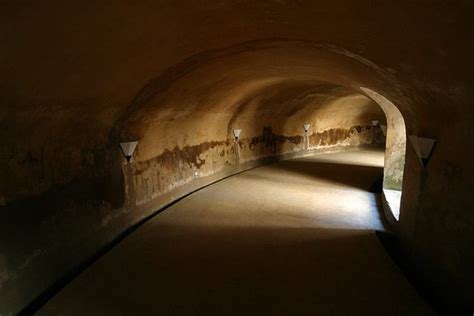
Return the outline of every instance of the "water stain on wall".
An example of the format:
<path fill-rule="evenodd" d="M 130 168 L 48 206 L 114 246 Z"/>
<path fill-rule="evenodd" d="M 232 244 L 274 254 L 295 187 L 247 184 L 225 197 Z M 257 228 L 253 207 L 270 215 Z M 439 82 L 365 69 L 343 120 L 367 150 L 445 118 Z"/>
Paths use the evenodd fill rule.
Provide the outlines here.
<path fill-rule="evenodd" d="M 182 148 L 175 146 L 172 150 L 166 149 L 162 154 L 148 160 L 135 163 L 131 166 L 133 170 L 133 175 L 128 184 L 133 193 L 128 195 L 135 199 L 131 205 L 142 205 L 159 198 L 159 197 L 192 181 L 197 177 L 203 177 L 212 175 L 230 166 L 269 157 L 302 151 L 304 137 L 300 135 L 281 135 L 274 133 L 271 126 L 267 126 L 262 129 L 262 133 L 258 136 L 238 140 L 230 139 L 223 141 L 212 141 Z M 355 126 L 348 129 L 332 129 L 319 133 L 311 134 L 309 150 L 339 145 L 346 146 L 353 146 L 373 144 L 383 145 L 384 141 L 383 135 L 380 129 L 369 126 Z"/>

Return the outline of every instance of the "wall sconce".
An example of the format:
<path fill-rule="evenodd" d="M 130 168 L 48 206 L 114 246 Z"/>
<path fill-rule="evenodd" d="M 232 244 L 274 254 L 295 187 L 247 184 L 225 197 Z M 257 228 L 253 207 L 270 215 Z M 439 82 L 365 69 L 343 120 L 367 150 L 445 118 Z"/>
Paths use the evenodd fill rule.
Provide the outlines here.
<path fill-rule="evenodd" d="M 233 132 L 235 138 L 237 141 L 240 137 L 240 135 L 242 130 L 240 129 L 234 129 Z"/>
<path fill-rule="evenodd" d="M 131 162 L 130 161 L 137 146 L 138 142 L 139 141 L 131 141 L 129 142 L 121 142 L 120 145 L 122 152 L 127 160 L 127 162 Z"/>
<path fill-rule="evenodd" d="M 373 126 L 377 126 L 379 124 L 379 120 L 373 120 L 371 121 L 372 125 Z"/>
<path fill-rule="evenodd" d="M 426 166 L 426 165 L 431 157 L 431 156 L 436 140 L 434 139 L 419 137 L 414 135 L 410 135 L 409 137 L 422 166 Z"/>
<path fill-rule="evenodd" d="M 382 131 L 384 136 L 388 135 L 387 134 L 387 125 L 380 125 L 380 127 Z"/>
<path fill-rule="evenodd" d="M 303 125 L 305 133 L 307 133 L 309 131 L 310 125 L 309 123 L 306 123 Z"/>

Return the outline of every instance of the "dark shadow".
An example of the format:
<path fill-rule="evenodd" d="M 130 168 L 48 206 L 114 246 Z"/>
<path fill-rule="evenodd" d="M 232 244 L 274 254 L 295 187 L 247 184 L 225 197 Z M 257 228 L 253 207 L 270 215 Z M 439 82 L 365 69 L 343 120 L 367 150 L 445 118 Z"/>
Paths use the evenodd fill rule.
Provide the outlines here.
<path fill-rule="evenodd" d="M 374 181 L 369 189 L 369 192 L 374 193 L 382 193 L 383 189 L 383 177 L 380 177 Z"/>
<path fill-rule="evenodd" d="M 416 298 L 416 291 L 408 289 L 399 271 L 390 264 L 372 231 L 325 229 L 318 229 L 301 227 L 197 225 L 191 220 L 186 225 L 154 221 L 153 230 L 136 232 L 122 248 L 116 248 L 79 278 L 43 311 L 60 313 L 72 310 L 79 314 L 104 314 L 215 315 L 378 315 L 388 312 L 393 315 L 406 315 L 407 310 L 414 315 L 429 315 L 429 308 Z M 125 271 L 133 271 L 133 276 L 126 275 Z"/>
<path fill-rule="evenodd" d="M 415 264 L 408 259 L 409 258 L 402 250 L 401 242 L 395 234 L 388 232 L 376 231 L 376 234 L 380 242 L 395 263 L 412 286 L 416 288 L 421 297 L 427 301 L 440 315 L 459 316 L 465 315 L 470 316 L 472 315 L 472 310 L 467 306 L 458 306 L 454 309 L 452 305 L 445 305 L 442 298 L 437 297 L 435 290 L 426 284 L 430 284 L 423 278 L 422 274 L 415 268 Z"/>

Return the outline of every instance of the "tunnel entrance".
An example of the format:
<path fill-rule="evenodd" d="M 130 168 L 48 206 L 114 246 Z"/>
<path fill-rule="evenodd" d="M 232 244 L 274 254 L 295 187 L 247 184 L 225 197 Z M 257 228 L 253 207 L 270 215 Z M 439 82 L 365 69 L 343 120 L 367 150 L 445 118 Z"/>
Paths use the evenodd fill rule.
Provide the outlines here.
<path fill-rule="evenodd" d="M 131 205 L 147 212 L 163 205 L 163 196 L 187 186 L 194 188 L 200 185 L 194 180 L 209 177 L 218 178 L 275 159 L 316 150 L 334 150 L 363 145 L 380 145 L 386 147 L 383 183 L 383 194 L 388 214 L 394 222 L 398 221 L 402 186 L 406 139 L 405 124 L 401 113 L 394 104 L 370 88 L 386 93 L 392 85 L 391 75 L 368 60 L 329 44 L 286 41 L 262 40 L 229 47 L 192 56 L 147 82 L 129 104 L 128 110 L 114 128 L 119 139 L 140 139 L 136 160 L 126 181 Z M 375 126 L 371 121 L 380 121 Z M 307 132 L 303 126 L 310 126 Z M 239 138 L 234 134 L 239 130 Z"/>
<path fill-rule="evenodd" d="M 384 169 L 383 192 L 382 191 L 384 209 L 388 220 L 392 220 L 398 221 L 400 216 L 400 207 L 402 192 L 403 176 L 405 163 L 406 145 L 406 129 L 404 120 L 402 115 L 396 106 L 389 100 L 380 94 L 366 87 L 361 87 L 361 90 L 381 107 L 385 114 L 387 121 L 387 125 L 383 127 L 386 136 L 385 157 Z"/>

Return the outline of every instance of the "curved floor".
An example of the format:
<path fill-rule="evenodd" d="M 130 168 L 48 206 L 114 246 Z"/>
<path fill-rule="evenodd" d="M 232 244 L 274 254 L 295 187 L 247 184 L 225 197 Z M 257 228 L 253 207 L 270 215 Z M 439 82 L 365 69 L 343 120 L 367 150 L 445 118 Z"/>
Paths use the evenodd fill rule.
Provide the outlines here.
<path fill-rule="evenodd" d="M 145 224 L 73 281 L 39 311 L 40 315 L 296 315 L 431 315 L 432 312 L 402 275 L 377 240 L 373 230 L 383 230 L 375 196 L 369 191 L 375 180 L 382 176 L 383 151 L 363 150 L 323 155 L 285 161 L 251 170 L 217 183 L 195 193 L 177 203 Z"/>

